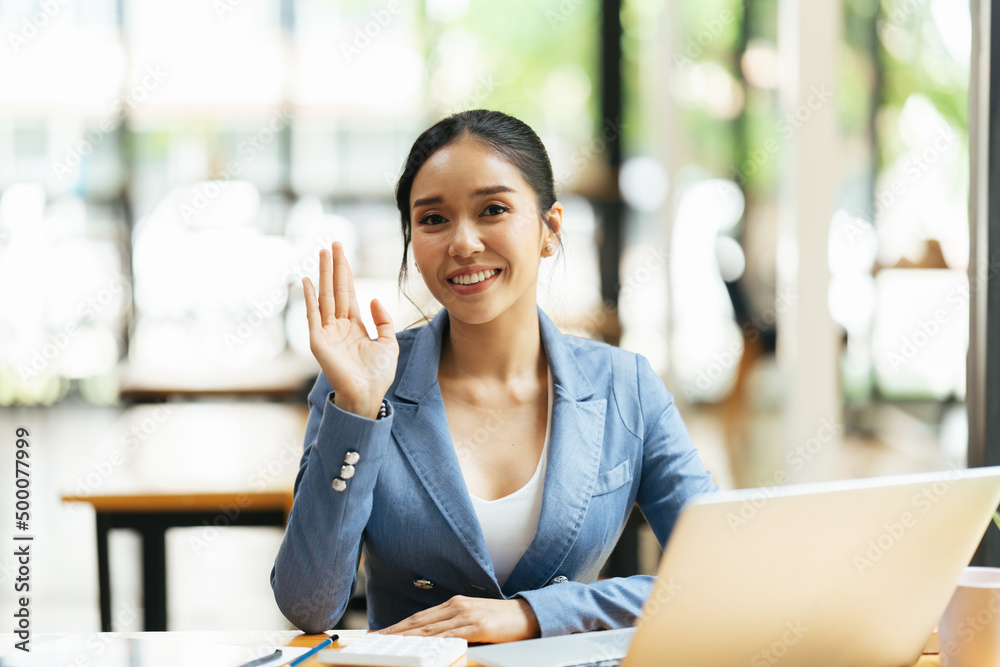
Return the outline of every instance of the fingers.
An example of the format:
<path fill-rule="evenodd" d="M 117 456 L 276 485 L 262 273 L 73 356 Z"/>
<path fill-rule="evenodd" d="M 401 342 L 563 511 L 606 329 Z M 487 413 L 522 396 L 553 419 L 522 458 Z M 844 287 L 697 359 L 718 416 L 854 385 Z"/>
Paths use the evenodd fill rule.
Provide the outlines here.
<path fill-rule="evenodd" d="M 434 622 L 446 619 L 452 616 L 452 614 L 445 605 L 449 604 L 446 602 L 416 613 L 401 621 L 393 625 L 378 631 L 383 634 L 398 634 L 424 626 Z"/>
<path fill-rule="evenodd" d="M 336 242 L 332 245 L 334 253 L 329 253 L 326 249 L 320 251 L 320 293 L 317 300 L 313 284 L 308 277 L 302 279 L 303 289 L 306 305 L 306 312 L 310 330 L 317 326 L 321 327 L 331 323 L 337 318 L 348 317 L 362 323 L 360 308 L 358 303 L 350 269 L 341 245 Z M 396 340 L 392 318 L 388 310 L 378 299 L 374 299 L 370 306 L 373 320 L 377 329 L 379 342 L 396 344 Z M 337 285 L 343 285 L 344 279 L 347 283 L 342 292 L 337 292 Z"/>
<path fill-rule="evenodd" d="M 361 317 L 360 308 L 356 296 L 356 292 L 353 279 L 353 275 L 341 245 L 340 252 L 343 259 L 342 269 L 346 272 L 348 278 L 349 298 L 350 296 L 349 307 L 350 317 L 361 323 Z"/>
<path fill-rule="evenodd" d="M 337 319 L 347 318 L 350 313 L 351 301 L 353 296 L 352 283 L 349 266 L 341 244 L 335 241 L 332 245 L 333 253 L 333 292 L 335 299 L 335 315 Z"/>
<path fill-rule="evenodd" d="M 392 626 L 379 631 L 383 634 L 395 634 L 428 636 L 459 637 L 478 642 L 501 642 L 533 638 L 540 635 L 537 619 L 526 600 L 503 600 L 470 598 L 463 596 L 455 596 L 446 602 L 417 613 Z"/>
<path fill-rule="evenodd" d="M 434 607 L 414 615 L 394 625 L 378 631 L 379 634 L 390 634 L 420 636 L 462 636 L 454 631 L 458 629 L 467 626 L 469 622 L 449 613 L 441 613 L 440 607 Z"/>
<path fill-rule="evenodd" d="M 320 311 L 316 299 L 314 287 L 311 280 L 307 276 L 302 279 L 308 326 L 311 333 L 316 327 L 322 327 L 322 321 Z"/>
<path fill-rule="evenodd" d="M 406 630 L 386 634 L 394 634 L 408 636 L 443 637 L 455 637 L 464 638 L 471 640 L 478 635 L 477 626 L 468 624 L 457 619 L 451 619 L 447 622 L 441 622 L 419 626 Z"/>
<path fill-rule="evenodd" d="M 331 324 L 334 319 L 355 318 L 361 320 L 360 308 L 357 301 L 352 272 L 341 243 L 334 241 L 329 252 L 325 249 L 320 251 L 319 302 L 319 309 L 322 325 Z"/>
<path fill-rule="evenodd" d="M 379 299 L 373 299 L 370 306 L 372 317 L 377 330 L 378 338 L 378 342 L 396 342 L 393 323 L 390 315 L 388 311 L 381 303 Z"/>
<path fill-rule="evenodd" d="M 326 249 L 320 251 L 319 272 L 319 294 L 318 298 L 319 310 L 321 317 L 320 324 L 323 326 L 332 323 L 336 316 L 336 312 L 335 307 L 336 303 L 333 288 L 333 267 L 331 255 Z"/>

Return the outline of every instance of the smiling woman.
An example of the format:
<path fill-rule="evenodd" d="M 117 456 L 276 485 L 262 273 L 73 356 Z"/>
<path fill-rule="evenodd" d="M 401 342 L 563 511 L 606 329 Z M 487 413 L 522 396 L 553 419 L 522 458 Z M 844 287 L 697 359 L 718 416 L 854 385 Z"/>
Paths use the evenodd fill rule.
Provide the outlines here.
<path fill-rule="evenodd" d="M 562 222 L 562 208 L 558 201 L 541 210 L 532 186 L 525 181 L 517 167 L 479 139 L 466 135 L 438 149 L 423 164 L 410 185 L 410 232 L 415 262 L 435 298 L 446 306 L 462 323 L 481 324 L 501 318 L 493 327 L 529 321 L 535 308 L 535 290 L 540 259 L 553 254 Z"/>
<path fill-rule="evenodd" d="M 320 252 L 320 291 L 304 279 L 311 348 L 322 370 L 309 397 L 310 413 L 293 508 L 270 578 L 276 599 L 285 616 L 304 631 L 320 632 L 336 625 L 354 591 L 360 556 L 364 552 L 369 625 L 383 632 L 464 637 L 470 641 L 496 642 L 633 625 L 652 586 L 651 576 L 595 580 L 637 502 L 663 547 L 684 502 L 695 494 L 718 489 L 700 461 L 671 397 L 644 357 L 602 343 L 563 335 L 535 303 L 539 265 L 559 247 L 563 210 L 556 199 L 549 157 L 537 135 L 521 121 L 496 111 L 475 110 L 451 115 L 424 132 L 412 147 L 396 190 L 405 244 L 399 285 L 405 283 L 408 248 L 428 289 L 444 307 L 428 325 L 396 333 L 386 308 L 375 299 L 370 306 L 379 337 L 371 341 L 362 321 L 350 269 L 340 243 Z"/>

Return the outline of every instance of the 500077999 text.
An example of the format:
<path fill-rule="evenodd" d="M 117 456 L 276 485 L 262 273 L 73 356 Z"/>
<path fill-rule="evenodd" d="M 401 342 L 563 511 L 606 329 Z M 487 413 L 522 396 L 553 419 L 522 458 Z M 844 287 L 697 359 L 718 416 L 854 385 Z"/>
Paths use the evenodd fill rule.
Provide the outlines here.
<path fill-rule="evenodd" d="M 20 641 L 15 644 L 18 649 L 30 652 L 30 563 L 31 556 L 30 549 L 32 536 L 23 533 L 29 530 L 30 514 L 30 444 L 28 440 L 30 434 L 27 428 L 19 426 L 16 430 L 15 469 L 15 528 L 22 533 L 14 535 L 14 554 L 18 566 L 17 575 L 14 580 L 14 591 L 18 594 L 14 615 L 14 631 Z"/>

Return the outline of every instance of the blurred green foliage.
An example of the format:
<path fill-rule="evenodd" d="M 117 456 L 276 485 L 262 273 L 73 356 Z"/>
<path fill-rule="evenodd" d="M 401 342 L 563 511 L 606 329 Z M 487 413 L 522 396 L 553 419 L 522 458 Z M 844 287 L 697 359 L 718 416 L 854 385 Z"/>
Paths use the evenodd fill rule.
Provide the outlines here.
<path fill-rule="evenodd" d="M 958 58 L 946 47 L 942 27 L 931 11 L 933 3 L 923 0 L 883 0 L 877 21 L 880 57 L 884 65 L 884 82 L 880 96 L 880 113 L 896 114 L 911 95 L 919 94 L 928 98 L 948 123 L 965 138 L 968 131 L 968 84 L 969 78 L 968 55 L 963 59 Z M 878 163 L 880 168 L 892 163 L 899 155 L 902 144 L 891 135 L 894 124 L 880 124 L 883 137 L 879 142 Z M 953 2 L 956 10 L 961 9 L 959 2 Z"/>
<path fill-rule="evenodd" d="M 844 4 L 843 47 L 835 96 L 842 133 L 848 136 L 873 132 L 873 105 L 878 104 L 878 113 L 894 116 L 913 93 L 926 96 L 941 114 L 960 134 L 967 134 L 968 92 L 968 62 L 952 54 L 930 0 L 846 0 Z M 682 111 L 680 121 L 698 162 L 717 174 L 735 178 L 752 197 L 772 196 L 777 186 L 779 160 L 747 161 L 748 156 L 761 155 L 769 140 L 780 138 L 780 113 L 776 92 L 748 87 L 739 117 L 722 117 L 704 104 L 690 104 Z M 778 0 L 757 0 L 747 3 L 736 0 L 711 0 L 704 2 L 676 2 L 678 25 L 673 28 L 675 60 L 673 68 L 697 68 L 701 77 L 707 66 L 720 67 L 744 86 L 740 65 L 741 31 L 745 25 L 747 42 L 777 47 Z M 876 168 L 880 170 L 899 156 L 897 129 L 892 122 L 876 126 Z"/>
<path fill-rule="evenodd" d="M 559 93 L 552 85 L 552 73 L 565 65 L 572 65 L 581 69 L 589 79 L 591 94 L 578 111 L 579 116 L 592 119 L 595 134 L 601 126 L 596 120 L 599 112 L 598 79 L 600 5 L 590 0 L 508 0 L 502 3 L 470 2 L 462 17 L 447 23 L 427 22 L 427 43 L 432 46 L 449 31 L 463 31 L 476 39 L 479 48 L 481 76 L 490 76 L 497 85 L 485 98 L 476 100 L 477 105 L 513 113 L 533 127 L 542 125 L 541 110 Z M 433 69 L 436 65 L 433 51 L 429 54 L 428 67 Z"/>

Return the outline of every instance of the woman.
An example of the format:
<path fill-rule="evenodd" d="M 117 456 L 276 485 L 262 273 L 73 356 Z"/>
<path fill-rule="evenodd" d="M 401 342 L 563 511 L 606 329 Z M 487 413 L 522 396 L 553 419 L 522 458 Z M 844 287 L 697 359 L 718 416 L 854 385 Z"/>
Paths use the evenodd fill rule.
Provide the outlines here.
<path fill-rule="evenodd" d="M 312 350 L 322 370 L 309 396 L 310 412 L 293 507 L 270 580 L 280 610 L 304 632 L 322 632 L 338 623 L 354 590 L 360 555 L 364 551 L 369 625 L 382 632 L 463 637 L 474 642 L 497 642 L 633 625 L 653 582 L 648 575 L 593 581 L 615 545 L 634 503 L 638 503 L 662 547 L 683 504 L 693 494 L 718 490 L 697 455 L 671 397 L 644 357 L 598 342 L 562 335 L 535 303 L 539 263 L 554 254 L 561 238 L 562 208 L 555 198 L 551 165 L 541 141 L 527 125 L 500 112 L 479 110 L 456 113 L 423 132 L 412 147 L 396 190 L 404 240 L 401 285 L 411 244 L 415 263 L 431 293 L 444 307 L 428 325 L 395 333 L 388 310 L 376 299 L 370 305 L 379 338 L 371 340 L 362 322 L 349 266 L 339 243 L 320 253 L 319 295 L 308 278 L 303 281 Z"/>

